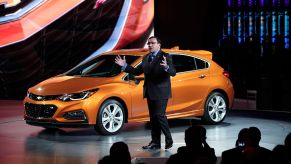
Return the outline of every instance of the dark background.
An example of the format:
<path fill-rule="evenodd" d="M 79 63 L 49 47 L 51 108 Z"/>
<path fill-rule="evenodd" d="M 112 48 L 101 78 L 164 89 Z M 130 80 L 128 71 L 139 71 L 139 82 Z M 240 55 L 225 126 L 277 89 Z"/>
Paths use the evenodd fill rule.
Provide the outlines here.
<path fill-rule="evenodd" d="M 213 60 L 230 72 L 230 77 L 234 85 L 236 99 L 248 99 L 247 93 L 251 91 L 255 91 L 255 99 L 257 109 L 266 110 L 284 110 L 291 111 L 291 103 L 288 102 L 291 97 L 291 66 L 290 62 L 291 57 L 290 52 L 290 42 L 284 41 L 287 37 L 290 41 L 290 35 L 286 35 L 284 30 L 289 27 L 288 32 L 289 34 L 290 22 L 284 21 L 286 16 L 290 17 L 289 6 L 289 1 L 277 0 L 273 1 L 269 0 L 262 1 L 242 0 L 231 0 L 217 1 L 209 0 L 199 1 L 197 0 L 193 1 L 157 0 L 155 4 L 155 34 L 161 38 L 164 47 L 170 48 L 178 45 L 182 49 L 205 49 L 213 52 Z M 249 23 L 250 17 L 253 22 Z M 285 44 L 288 44 L 287 49 Z"/>

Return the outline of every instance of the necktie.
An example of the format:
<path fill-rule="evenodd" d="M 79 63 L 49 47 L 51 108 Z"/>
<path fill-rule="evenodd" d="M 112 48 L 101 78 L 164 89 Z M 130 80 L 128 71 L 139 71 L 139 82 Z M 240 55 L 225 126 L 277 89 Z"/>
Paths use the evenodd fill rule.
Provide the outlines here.
<path fill-rule="evenodd" d="M 153 53 L 152 52 L 149 56 L 149 59 L 148 59 L 150 63 L 153 61 L 154 57 L 155 57 Z"/>

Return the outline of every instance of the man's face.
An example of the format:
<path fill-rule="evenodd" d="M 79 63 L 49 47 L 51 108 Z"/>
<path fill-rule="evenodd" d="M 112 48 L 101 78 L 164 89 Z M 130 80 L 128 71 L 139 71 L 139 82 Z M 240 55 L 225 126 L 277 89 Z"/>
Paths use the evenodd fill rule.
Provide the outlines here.
<path fill-rule="evenodd" d="M 156 38 L 150 38 L 147 43 L 148 47 L 150 52 L 155 52 L 160 50 L 160 43 L 157 42 Z"/>

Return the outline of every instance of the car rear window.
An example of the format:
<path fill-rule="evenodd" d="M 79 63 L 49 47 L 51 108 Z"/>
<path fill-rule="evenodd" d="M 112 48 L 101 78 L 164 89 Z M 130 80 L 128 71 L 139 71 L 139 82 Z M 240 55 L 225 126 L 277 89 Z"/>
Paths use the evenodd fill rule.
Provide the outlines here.
<path fill-rule="evenodd" d="M 195 64 L 194 58 L 189 56 L 181 55 L 176 55 L 172 54 L 173 63 L 175 67 L 177 73 L 182 72 L 191 71 L 196 69 Z"/>
<path fill-rule="evenodd" d="M 204 69 L 209 67 L 209 65 L 206 61 L 196 58 L 195 59 L 196 64 L 197 68 L 198 69 Z"/>
<path fill-rule="evenodd" d="M 184 72 L 196 70 L 205 69 L 209 67 L 209 63 L 201 59 L 191 56 L 189 56 L 181 54 L 171 54 L 173 61 L 174 67 L 175 65 L 176 71 L 177 73 L 182 72 Z"/>

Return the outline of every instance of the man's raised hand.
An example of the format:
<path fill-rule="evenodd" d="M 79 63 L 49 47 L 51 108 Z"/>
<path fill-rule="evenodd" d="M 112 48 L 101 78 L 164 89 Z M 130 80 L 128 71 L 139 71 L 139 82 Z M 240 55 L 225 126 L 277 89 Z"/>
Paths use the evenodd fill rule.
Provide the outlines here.
<path fill-rule="evenodd" d="M 115 58 L 115 63 L 122 67 L 125 65 L 126 65 L 126 61 L 125 56 L 123 56 L 123 60 L 119 55 Z"/>
<path fill-rule="evenodd" d="M 166 69 L 170 68 L 169 67 L 167 63 L 166 57 L 164 55 L 163 58 L 162 63 L 159 64 L 161 65 Z"/>

